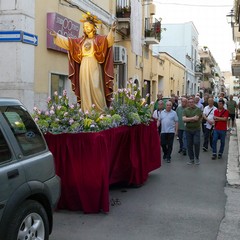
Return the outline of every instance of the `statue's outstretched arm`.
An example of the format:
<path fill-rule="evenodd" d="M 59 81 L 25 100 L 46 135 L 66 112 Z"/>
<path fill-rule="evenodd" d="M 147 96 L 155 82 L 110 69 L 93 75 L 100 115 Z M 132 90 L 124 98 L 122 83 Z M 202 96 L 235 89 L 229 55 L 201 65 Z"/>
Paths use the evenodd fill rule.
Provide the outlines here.
<path fill-rule="evenodd" d="M 57 33 L 53 30 L 48 29 L 48 33 L 52 36 L 53 36 L 54 44 L 66 50 L 69 50 L 69 46 L 68 39 L 66 37 L 61 35 Z"/>
<path fill-rule="evenodd" d="M 108 47 L 112 47 L 114 43 L 115 36 L 115 32 L 117 24 L 116 21 L 114 21 L 108 34 L 107 39 L 108 43 Z"/>

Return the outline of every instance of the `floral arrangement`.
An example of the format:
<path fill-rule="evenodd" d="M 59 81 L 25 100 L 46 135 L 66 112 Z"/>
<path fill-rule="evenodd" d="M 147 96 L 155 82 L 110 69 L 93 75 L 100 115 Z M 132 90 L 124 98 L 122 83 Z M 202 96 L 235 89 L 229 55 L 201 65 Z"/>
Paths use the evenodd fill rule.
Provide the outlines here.
<path fill-rule="evenodd" d="M 146 98 L 142 98 L 140 94 L 140 89 L 130 81 L 128 83 L 128 88 L 122 89 L 118 89 L 113 95 L 111 106 L 102 113 L 96 112 L 94 104 L 90 111 L 83 112 L 79 104 L 69 104 L 69 101 L 66 90 L 63 91 L 63 95 L 59 96 L 57 92 L 54 93 L 54 96 L 51 100 L 50 96 L 47 100 L 47 110 L 40 110 L 36 107 L 34 107 L 33 117 L 43 133 L 50 132 L 54 134 L 65 133 L 91 132 L 95 132 L 124 125 L 129 126 L 140 124 L 149 124 L 151 120 L 153 102 L 148 106 L 147 101 L 149 94 L 147 94 Z"/>

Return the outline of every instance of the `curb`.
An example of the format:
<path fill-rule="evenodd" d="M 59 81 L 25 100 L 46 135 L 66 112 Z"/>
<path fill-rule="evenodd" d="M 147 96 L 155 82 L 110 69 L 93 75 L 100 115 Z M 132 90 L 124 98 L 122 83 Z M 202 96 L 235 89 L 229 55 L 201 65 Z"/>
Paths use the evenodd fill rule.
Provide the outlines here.
<path fill-rule="evenodd" d="M 222 220 L 219 229 L 217 240 L 239 240 L 240 238 L 240 180 L 240 165 L 239 167 L 240 159 L 239 155 L 240 151 L 240 119 L 236 119 L 236 130 L 232 132 L 229 142 L 228 160 L 227 167 L 226 176 L 227 182 L 224 191 L 226 195 L 226 201 L 224 218 Z"/>

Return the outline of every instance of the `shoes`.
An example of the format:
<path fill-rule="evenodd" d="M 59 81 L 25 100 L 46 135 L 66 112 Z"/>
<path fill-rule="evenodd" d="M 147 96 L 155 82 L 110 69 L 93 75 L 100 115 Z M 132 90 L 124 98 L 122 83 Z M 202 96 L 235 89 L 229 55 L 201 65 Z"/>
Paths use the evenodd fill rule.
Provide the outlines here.
<path fill-rule="evenodd" d="M 181 148 L 178 152 L 178 153 L 182 153 L 183 150 Z"/>
<path fill-rule="evenodd" d="M 217 157 L 216 154 L 213 154 L 212 156 L 212 160 L 216 160 Z"/>
<path fill-rule="evenodd" d="M 187 165 L 191 165 L 194 164 L 194 160 L 189 160 L 191 161 L 187 162 Z"/>
<path fill-rule="evenodd" d="M 208 149 L 204 147 L 202 148 L 205 153 L 206 151 L 207 153 Z"/>
<path fill-rule="evenodd" d="M 196 165 L 200 165 L 200 163 L 199 159 L 196 159 L 195 164 Z"/>
<path fill-rule="evenodd" d="M 171 160 L 169 159 L 167 159 L 167 163 L 171 163 Z"/>
<path fill-rule="evenodd" d="M 183 150 L 182 152 L 185 157 L 187 155 L 186 150 Z"/>
<path fill-rule="evenodd" d="M 179 137 L 175 138 L 178 140 L 179 140 Z"/>
<path fill-rule="evenodd" d="M 218 154 L 218 159 L 221 159 L 222 158 L 222 154 Z"/>
<path fill-rule="evenodd" d="M 163 160 L 166 160 L 166 155 L 164 154 L 163 156 Z"/>

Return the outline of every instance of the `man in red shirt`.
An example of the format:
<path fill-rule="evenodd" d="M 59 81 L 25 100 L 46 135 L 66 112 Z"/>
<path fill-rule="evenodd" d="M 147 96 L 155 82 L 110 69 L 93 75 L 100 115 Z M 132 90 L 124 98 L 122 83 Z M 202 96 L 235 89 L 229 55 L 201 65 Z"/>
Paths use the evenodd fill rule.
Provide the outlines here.
<path fill-rule="evenodd" d="M 219 138 L 221 143 L 220 145 L 220 148 L 218 154 L 218 159 L 221 159 L 224 150 L 226 133 L 227 131 L 227 123 L 229 115 L 229 111 L 224 108 L 225 101 L 222 99 L 221 98 L 218 102 L 218 110 L 217 108 L 214 112 L 214 116 L 213 118 L 215 122 L 215 125 L 213 135 L 213 139 L 212 148 L 213 152 L 212 156 L 212 160 L 215 160 L 217 157 L 217 142 Z"/>

